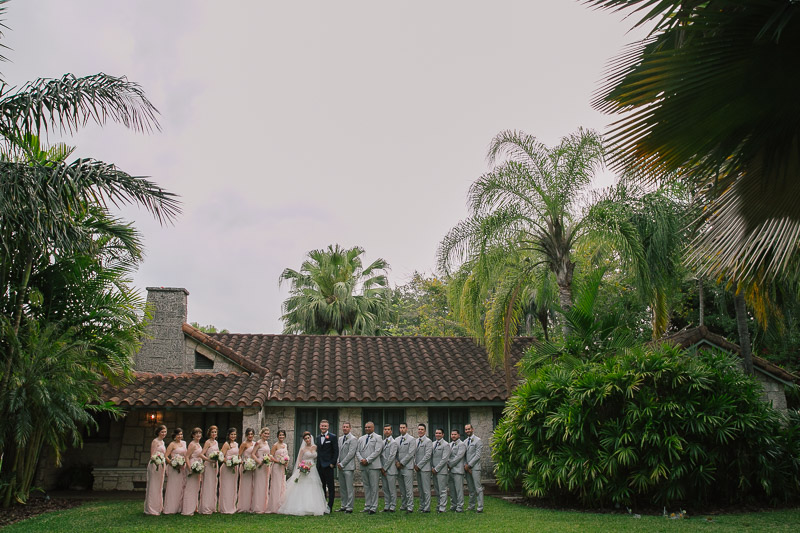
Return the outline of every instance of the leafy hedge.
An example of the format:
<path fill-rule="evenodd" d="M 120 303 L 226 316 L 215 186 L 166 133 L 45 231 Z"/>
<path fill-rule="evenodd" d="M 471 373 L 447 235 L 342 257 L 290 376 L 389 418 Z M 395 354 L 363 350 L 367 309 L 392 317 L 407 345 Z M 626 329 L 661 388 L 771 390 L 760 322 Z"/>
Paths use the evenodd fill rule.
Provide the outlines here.
<path fill-rule="evenodd" d="M 789 500 L 800 494 L 800 417 L 796 411 L 786 417 L 760 400 L 761 390 L 755 379 L 742 373 L 737 362 L 725 354 L 705 352 L 692 356 L 677 348 L 663 346 L 638 348 L 598 361 L 556 361 L 537 368 L 512 396 L 494 433 L 493 454 L 500 486 L 510 490 L 521 478 L 525 495 L 540 498 L 576 499 L 585 504 L 699 503 Z"/>

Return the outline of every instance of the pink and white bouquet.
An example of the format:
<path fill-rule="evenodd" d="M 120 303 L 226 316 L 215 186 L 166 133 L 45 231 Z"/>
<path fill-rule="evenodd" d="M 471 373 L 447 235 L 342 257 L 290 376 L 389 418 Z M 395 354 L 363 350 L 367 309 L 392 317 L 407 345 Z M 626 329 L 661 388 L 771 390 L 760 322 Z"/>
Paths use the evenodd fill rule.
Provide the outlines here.
<path fill-rule="evenodd" d="M 258 464 L 258 468 L 260 468 L 265 465 L 268 466 L 270 465 L 272 461 L 270 456 L 266 454 L 263 458 L 262 462 Z"/>
<path fill-rule="evenodd" d="M 210 461 L 213 462 L 215 467 L 225 462 L 225 461 L 224 457 L 220 451 L 213 451 L 215 452 L 211 452 L 208 456 Z"/>
<path fill-rule="evenodd" d="M 303 460 L 298 464 L 298 469 L 301 474 L 307 475 L 313 467 L 314 465 L 313 461 L 309 461 Z M 297 484 L 299 477 L 294 479 Z"/>
<path fill-rule="evenodd" d="M 150 457 L 149 463 L 154 464 L 156 469 L 157 470 L 159 469 L 158 468 L 166 463 L 166 459 L 162 453 L 157 453 Z"/>
<path fill-rule="evenodd" d="M 245 459 L 243 468 L 245 472 L 250 472 L 255 470 L 258 466 L 255 460 L 251 458 L 246 458 L 248 459 Z"/>
<path fill-rule="evenodd" d="M 204 470 L 204 466 L 202 462 L 198 460 L 192 463 L 190 468 L 189 471 L 188 476 L 190 476 L 194 474 L 202 474 Z"/>
<path fill-rule="evenodd" d="M 170 462 L 170 465 L 178 471 L 181 471 L 182 467 L 185 465 L 186 461 L 185 457 L 182 455 L 174 455 Z"/>
<path fill-rule="evenodd" d="M 225 461 L 226 466 L 230 467 L 231 468 L 235 468 L 242 463 L 242 462 L 241 458 L 237 455 L 233 455 L 233 456 Z"/>

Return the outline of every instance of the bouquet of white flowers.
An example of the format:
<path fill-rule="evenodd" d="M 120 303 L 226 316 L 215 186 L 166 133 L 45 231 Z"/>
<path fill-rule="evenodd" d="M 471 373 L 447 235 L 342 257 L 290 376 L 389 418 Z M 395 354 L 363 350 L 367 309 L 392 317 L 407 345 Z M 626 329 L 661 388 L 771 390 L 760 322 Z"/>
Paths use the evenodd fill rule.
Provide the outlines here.
<path fill-rule="evenodd" d="M 225 461 L 226 466 L 231 467 L 229 468 L 234 468 L 241 464 L 242 462 L 241 458 L 237 455 L 235 455 Z"/>
<path fill-rule="evenodd" d="M 215 467 L 225 462 L 224 457 L 221 453 L 220 451 L 215 451 L 211 453 L 208 456 L 210 460 L 213 463 Z"/>
<path fill-rule="evenodd" d="M 166 461 L 164 455 L 160 453 L 155 453 L 150 459 L 149 463 L 154 464 L 157 471 L 160 466 L 164 465 Z"/>
<path fill-rule="evenodd" d="M 185 464 L 186 462 L 185 457 L 182 455 L 174 455 L 170 462 L 170 465 L 178 471 L 180 471 Z"/>
<path fill-rule="evenodd" d="M 263 466 L 269 466 L 271 463 L 272 462 L 270 457 L 269 455 L 265 455 L 263 458 L 262 462 L 259 464 L 258 463 L 258 468 L 260 468 Z"/>
<path fill-rule="evenodd" d="M 193 463 L 192 464 L 189 471 L 188 475 L 190 476 L 194 474 L 202 474 L 204 470 L 204 466 L 202 462 L 198 460 Z"/>
<path fill-rule="evenodd" d="M 245 472 L 249 472 L 254 471 L 257 467 L 258 466 L 255 460 L 251 458 L 247 458 L 244 462 L 243 464 L 244 464 L 243 468 Z"/>

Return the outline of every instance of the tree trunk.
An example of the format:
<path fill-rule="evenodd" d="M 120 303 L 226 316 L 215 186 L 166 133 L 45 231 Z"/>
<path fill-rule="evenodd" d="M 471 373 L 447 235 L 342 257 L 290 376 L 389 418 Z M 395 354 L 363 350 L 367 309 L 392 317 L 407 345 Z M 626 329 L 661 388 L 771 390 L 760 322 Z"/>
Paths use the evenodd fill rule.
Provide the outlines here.
<path fill-rule="evenodd" d="M 559 297 L 559 301 L 562 313 L 566 313 L 572 306 L 572 283 L 575 264 L 571 261 L 567 260 L 565 265 L 556 273 L 556 279 L 558 287 Z M 563 326 L 563 333 L 566 338 L 571 332 L 571 328 L 565 319 Z"/>
<path fill-rule="evenodd" d="M 697 279 L 698 287 L 699 309 L 699 325 L 700 327 L 704 326 L 704 288 L 703 277 Z"/>
<path fill-rule="evenodd" d="M 734 295 L 734 299 L 739 340 L 744 369 L 747 374 L 753 375 L 753 365 L 747 311 L 744 295 L 741 290 Z"/>

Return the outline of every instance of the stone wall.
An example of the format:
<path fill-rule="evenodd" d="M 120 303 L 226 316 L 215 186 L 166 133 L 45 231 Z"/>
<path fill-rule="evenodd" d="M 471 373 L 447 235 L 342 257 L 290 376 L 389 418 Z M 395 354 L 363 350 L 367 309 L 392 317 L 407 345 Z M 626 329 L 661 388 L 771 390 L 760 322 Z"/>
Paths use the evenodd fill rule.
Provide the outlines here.
<path fill-rule="evenodd" d="M 475 435 L 481 438 L 483 444 L 481 460 L 481 476 L 484 481 L 494 482 L 494 476 L 493 463 L 491 459 L 491 439 L 493 432 L 493 407 L 470 407 L 470 422 L 473 427 Z"/>
<path fill-rule="evenodd" d="M 185 345 L 182 327 L 187 318 L 187 304 L 188 290 L 181 288 L 170 288 L 148 287 L 147 305 L 152 317 L 147 326 L 146 335 L 141 348 L 134 356 L 134 366 L 137 371 L 142 371 L 158 373 L 180 373 L 184 371 L 184 357 Z"/>
<path fill-rule="evenodd" d="M 787 404 L 784 384 L 773 379 L 756 370 L 755 372 L 755 376 L 763 388 L 762 399 L 767 403 L 771 404 L 773 408 L 785 412 L 787 411 Z"/>
<path fill-rule="evenodd" d="M 273 444 L 277 441 L 277 432 L 282 429 L 286 432 L 286 439 L 285 441 L 290 452 L 291 458 L 289 471 L 294 463 L 293 453 L 295 442 L 295 407 L 278 407 L 268 406 L 263 409 L 262 427 L 270 427 L 270 437 L 269 442 Z"/>
<path fill-rule="evenodd" d="M 195 340 L 184 335 L 185 338 L 184 349 L 182 357 L 182 367 L 184 372 L 240 372 L 245 370 L 218 353 Z M 194 368 L 195 360 L 195 351 L 213 361 L 213 369 L 198 369 Z"/>

